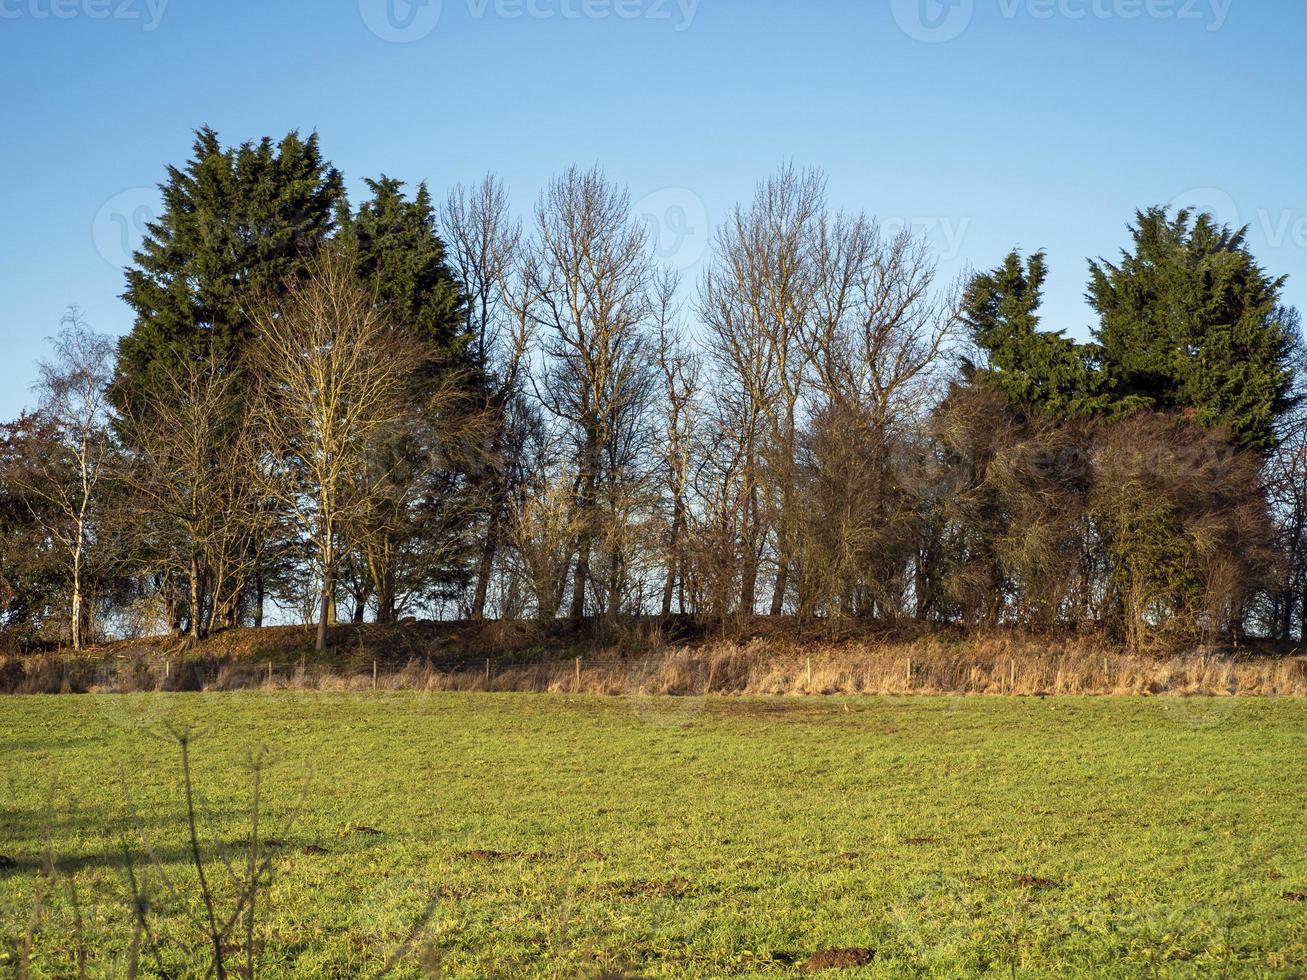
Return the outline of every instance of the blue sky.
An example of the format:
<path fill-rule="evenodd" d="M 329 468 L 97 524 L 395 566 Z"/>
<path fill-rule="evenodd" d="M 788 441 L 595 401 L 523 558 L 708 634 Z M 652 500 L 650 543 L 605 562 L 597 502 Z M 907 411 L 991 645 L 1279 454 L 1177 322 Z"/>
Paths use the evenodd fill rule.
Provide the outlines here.
<path fill-rule="evenodd" d="M 1083 300 L 1087 256 L 1116 254 L 1134 208 L 1180 199 L 1250 224 L 1253 249 L 1273 272 L 1289 275 L 1288 300 L 1307 308 L 1307 181 L 1303 180 L 1306 6 L 1298 0 L 434 0 L 413 8 L 400 0 L 0 0 L 0 177 L 4 222 L 0 243 L 0 416 L 10 417 L 30 402 L 35 360 L 68 304 L 79 304 L 97 330 L 121 334 L 132 322 L 121 300 L 123 247 L 154 208 L 165 165 L 186 160 L 194 128 L 211 124 L 228 143 L 297 129 L 319 131 L 325 151 L 355 189 L 366 175 L 428 181 L 439 199 L 450 185 L 496 170 L 525 209 L 551 174 L 571 163 L 599 163 L 625 184 L 660 234 L 660 249 L 694 279 L 710 226 L 783 159 L 826 169 L 834 203 L 864 208 L 891 223 L 911 222 L 933 238 L 947 274 L 996 264 L 1012 246 L 1048 249 L 1052 268 L 1044 322 L 1084 337 L 1092 320 Z"/>

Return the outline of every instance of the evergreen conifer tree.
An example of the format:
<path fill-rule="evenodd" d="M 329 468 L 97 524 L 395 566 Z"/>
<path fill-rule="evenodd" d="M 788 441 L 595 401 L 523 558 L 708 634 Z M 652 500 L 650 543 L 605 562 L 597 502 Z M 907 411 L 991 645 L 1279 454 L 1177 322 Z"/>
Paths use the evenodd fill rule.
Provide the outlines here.
<path fill-rule="evenodd" d="M 1118 264 L 1092 261 L 1088 300 L 1101 319 L 1096 335 L 1102 349 L 1104 371 L 1115 402 L 1134 400 L 1158 409 L 1193 410 L 1202 425 L 1227 427 L 1236 446 L 1266 451 L 1276 443 L 1275 421 L 1291 407 L 1293 330 L 1294 314 L 1281 306 L 1280 295 L 1285 279 L 1272 278 L 1260 267 L 1246 247 L 1244 230 L 1233 231 L 1215 223 L 1209 215 L 1181 210 L 1173 219 L 1163 207 L 1137 213 L 1132 250 L 1123 250 Z"/>
<path fill-rule="evenodd" d="M 224 149 L 216 132 L 206 126 L 196 133 L 192 158 L 182 167 L 170 166 L 163 186 L 163 209 L 126 273 L 127 287 L 123 297 L 135 313 L 134 329 L 120 340 L 115 394 L 119 402 L 149 388 L 151 372 L 175 358 L 210 354 L 227 362 L 251 336 L 250 303 L 264 291 L 278 288 L 318 251 L 333 229 L 335 208 L 343 193 L 342 176 L 323 159 L 316 134 L 303 139 L 293 131 L 276 144 L 269 138 Z"/>

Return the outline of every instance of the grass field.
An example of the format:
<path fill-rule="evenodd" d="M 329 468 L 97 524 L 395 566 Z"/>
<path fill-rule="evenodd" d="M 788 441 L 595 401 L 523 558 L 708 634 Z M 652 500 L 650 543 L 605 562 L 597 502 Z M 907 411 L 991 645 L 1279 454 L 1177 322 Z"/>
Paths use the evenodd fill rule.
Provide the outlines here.
<path fill-rule="evenodd" d="M 164 973 L 203 976 L 206 954 L 186 914 L 198 912 L 194 872 L 188 867 L 179 750 L 164 726 L 193 726 L 194 777 L 213 824 L 200 835 L 235 849 L 249 839 L 250 752 L 267 746 L 262 832 L 279 839 L 272 886 L 258 901 L 263 977 L 375 977 L 430 907 L 425 926 L 391 976 L 793 976 L 819 952 L 855 948 L 870 962 L 823 976 L 1049 976 L 1304 976 L 1307 951 L 1307 702 L 1269 699 L 618 699 L 476 694 L 248 694 L 28 697 L 0 701 L 0 976 L 16 967 L 33 914 L 46 840 L 60 867 L 73 877 L 92 977 L 111 970 L 133 934 L 122 842 L 126 840 L 149 889 Z M 47 896 L 31 946 L 32 976 L 74 976 L 77 925 L 66 884 Z M 177 886 L 175 895 L 157 884 L 160 866 Z M 302 814 L 287 825 L 309 775 Z"/>

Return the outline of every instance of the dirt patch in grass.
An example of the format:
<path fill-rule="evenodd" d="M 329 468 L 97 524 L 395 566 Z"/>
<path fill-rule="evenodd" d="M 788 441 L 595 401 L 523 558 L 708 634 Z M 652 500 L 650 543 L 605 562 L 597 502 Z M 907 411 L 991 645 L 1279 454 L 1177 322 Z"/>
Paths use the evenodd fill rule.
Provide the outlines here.
<path fill-rule="evenodd" d="M 610 882 L 605 887 L 613 894 L 622 898 L 681 898 L 698 893 L 700 889 L 685 878 L 675 877 L 664 881 L 641 880 L 626 882 Z"/>
<path fill-rule="evenodd" d="M 0 854 L 0 870 L 6 870 L 14 868 L 17 866 L 17 861 L 13 858 L 9 856 Z"/>
<path fill-rule="evenodd" d="M 1023 888 L 1038 889 L 1046 889 L 1061 888 L 1061 883 L 1050 879 L 1027 874 L 1021 876 L 1017 879 L 1017 883 Z"/>
<path fill-rule="evenodd" d="M 357 824 L 348 828 L 349 833 L 367 836 L 381 836 L 383 832 L 373 827 L 361 824 Z"/>
<path fill-rule="evenodd" d="M 500 851 L 489 849 L 471 849 L 456 854 L 454 859 L 478 863 L 490 863 L 519 860 L 529 862 L 555 861 L 598 862 L 606 861 L 609 855 L 599 850 L 586 850 L 574 852 L 561 853 L 542 851 Z"/>
<path fill-rule="evenodd" d="M 1307 901 L 1307 894 L 1299 892 L 1294 892 L 1290 891 L 1283 894 L 1283 898 L 1286 900 L 1297 903 L 1302 903 Z"/>
<path fill-rule="evenodd" d="M 301 848 L 301 852 L 306 855 L 315 856 L 326 855 L 330 853 L 326 848 L 316 844 L 310 844 Z"/>
<path fill-rule="evenodd" d="M 811 956 L 799 966 L 800 972 L 811 973 L 834 969 L 858 968 L 869 965 L 875 956 L 875 950 L 868 948 L 841 948 L 821 951 Z"/>
<path fill-rule="evenodd" d="M 460 860 L 482 863 L 490 863 L 515 859 L 521 856 L 518 852 L 503 852 L 487 849 L 473 849 L 458 853 L 456 857 Z"/>

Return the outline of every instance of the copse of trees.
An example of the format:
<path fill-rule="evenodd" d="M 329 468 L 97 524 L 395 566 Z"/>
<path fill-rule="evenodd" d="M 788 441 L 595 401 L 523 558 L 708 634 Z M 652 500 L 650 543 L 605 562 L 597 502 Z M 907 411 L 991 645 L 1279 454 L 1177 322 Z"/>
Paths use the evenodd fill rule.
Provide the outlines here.
<path fill-rule="evenodd" d="M 126 275 L 135 328 L 114 347 L 73 315 L 43 369 L 38 410 L 0 429 L 0 625 L 12 643 L 84 643 L 115 633 L 168 629 L 199 638 L 218 628 L 263 624 L 270 601 L 284 618 L 316 623 L 321 648 L 337 615 L 389 623 L 403 616 L 617 620 L 677 612 L 724 624 L 754 615 L 1102 631 L 1131 646 L 1307 635 L 1307 426 L 1303 425 L 1298 318 L 1238 231 L 1186 211 L 1141 210 L 1116 261 L 1090 261 L 1087 299 L 1099 322 L 1083 344 L 1041 324 L 1047 256 L 1018 254 L 956 283 L 941 282 L 928 244 L 910 231 L 886 232 L 871 215 L 832 210 L 821 173 L 784 166 L 720 224 L 703 277 L 688 288 L 660 264 L 623 188 L 597 169 L 564 171 L 519 218 L 496 177 L 451 190 L 438 214 L 427 187 L 378 176 L 354 208 L 312 136 L 223 147 L 212 130 L 198 132 L 191 161 L 167 171 L 163 210 Z"/>

